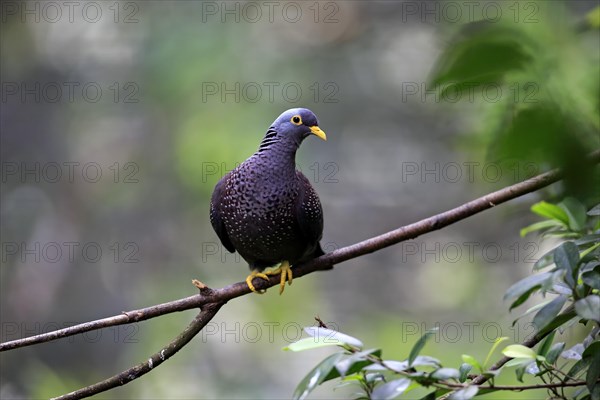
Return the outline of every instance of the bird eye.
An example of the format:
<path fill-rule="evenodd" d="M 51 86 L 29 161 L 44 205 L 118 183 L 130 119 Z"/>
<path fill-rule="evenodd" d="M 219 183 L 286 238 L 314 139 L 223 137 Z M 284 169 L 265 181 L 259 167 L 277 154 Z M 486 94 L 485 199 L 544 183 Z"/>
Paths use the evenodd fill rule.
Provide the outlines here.
<path fill-rule="evenodd" d="M 300 125 L 302 124 L 302 120 L 300 116 L 301 115 L 295 115 L 291 118 L 291 122 L 296 125 Z"/>

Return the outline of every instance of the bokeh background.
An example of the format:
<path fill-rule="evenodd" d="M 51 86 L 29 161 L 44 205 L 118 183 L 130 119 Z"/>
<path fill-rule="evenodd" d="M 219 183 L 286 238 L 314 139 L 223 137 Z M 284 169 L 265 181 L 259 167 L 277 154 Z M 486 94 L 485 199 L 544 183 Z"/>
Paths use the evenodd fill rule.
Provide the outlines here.
<path fill-rule="evenodd" d="M 323 246 L 331 251 L 445 210 L 556 165 L 576 166 L 572 158 L 557 156 L 598 148 L 599 39 L 587 16 L 596 1 L 473 1 L 338 1 L 296 2 L 188 1 L 82 2 L 8 1 L 1 4 L 1 243 L 1 340 L 6 341 L 195 294 L 191 279 L 197 278 L 214 288 L 244 279 L 248 272 L 246 262 L 222 248 L 209 223 L 208 204 L 214 185 L 222 175 L 253 153 L 273 119 L 290 107 L 308 107 L 316 113 L 329 141 L 310 138 L 303 143 L 296 161 L 320 194 L 325 216 Z M 403 359 L 424 330 L 437 326 L 441 329 L 424 351 L 454 366 L 464 352 L 483 358 L 496 337 L 507 336 L 517 344 L 534 331 L 525 319 L 514 326 L 501 295 L 513 283 L 528 274 L 534 261 L 549 247 L 534 236 L 519 237 L 519 229 L 536 220 L 528 210 L 534 202 L 562 194 L 565 186 L 555 185 L 425 236 L 339 265 L 334 270 L 298 279 L 280 298 L 276 290 L 231 301 L 189 345 L 154 372 L 125 386 L 97 396 L 104 399 L 289 398 L 298 382 L 330 350 L 290 353 L 281 349 L 302 336 L 301 327 L 315 325 L 314 316 L 373 347 L 382 347 L 386 358 Z M 105 378 L 143 360 L 177 335 L 194 317 L 194 310 L 0 354 L 0 398 L 44 398 L 68 392 Z M 549 103 L 537 118 L 554 126 L 557 109 L 572 138 L 551 135 L 545 129 L 526 137 L 517 128 L 507 140 L 497 140 L 503 126 L 523 108 Z M 327 384 L 315 391 L 312 398 L 347 398 L 354 390 Z M 474 90 L 448 92 L 434 83 L 475 82 Z M 544 398 L 544 393 L 494 393 L 494 398 Z M 579 337 L 576 327 L 564 334 L 568 344 Z"/>

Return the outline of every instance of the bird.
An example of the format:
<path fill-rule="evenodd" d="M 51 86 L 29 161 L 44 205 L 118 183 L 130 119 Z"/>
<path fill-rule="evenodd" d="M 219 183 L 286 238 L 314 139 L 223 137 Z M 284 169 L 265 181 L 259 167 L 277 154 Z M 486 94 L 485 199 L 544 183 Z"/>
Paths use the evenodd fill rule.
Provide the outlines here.
<path fill-rule="evenodd" d="M 235 168 L 223 176 L 215 186 L 210 203 L 210 222 L 223 246 L 231 253 L 237 251 L 248 264 L 251 271 L 245 281 L 252 292 L 265 293 L 256 289 L 252 282 L 254 278 L 269 280 L 269 275 L 281 274 L 279 294 L 284 292 L 286 280 L 290 286 L 293 280 L 292 266 L 325 254 L 320 244 L 323 231 L 323 211 L 319 196 L 304 174 L 296 169 L 295 155 L 303 140 L 312 135 L 326 141 L 326 134 L 319 126 L 317 118 L 313 112 L 305 108 L 293 108 L 282 113 L 269 127 L 256 152 Z"/>

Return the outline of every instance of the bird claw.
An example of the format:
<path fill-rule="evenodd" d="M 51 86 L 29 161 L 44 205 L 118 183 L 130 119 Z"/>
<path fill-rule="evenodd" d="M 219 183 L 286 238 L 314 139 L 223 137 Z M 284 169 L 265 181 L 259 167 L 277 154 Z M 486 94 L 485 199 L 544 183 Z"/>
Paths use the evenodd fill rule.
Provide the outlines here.
<path fill-rule="evenodd" d="M 252 283 L 253 278 L 260 278 L 268 281 L 269 277 L 264 273 L 257 270 L 253 270 L 250 275 L 246 278 L 246 282 L 250 290 L 258 294 L 263 294 L 267 291 L 265 290 L 257 290 Z"/>
<path fill-rule="evenodd" d="M 257 277 L 262 279 L 269 280 L 269 276 L 277 275 L 280 274 L 280 289 L 279 291 L 280 295 L 284 292 L 286 280 L 290 286 L 293 281 L 293 274 L 290 265 L 288 261 L 283 261 L 280 265 L 275 268 L 266 269 L 260 273 L 258 270 L 253 270 L 251 274 L 246 278 L 246 282 L 251 291 L 257 293 L 262 294 L 266 292 L 266 290 L 257 290 L 252 283 L 252 280 Z"/>
<path fill-rule="evenodd" d="M 285 286 L 285 285 L 286 280 L 291 287 L 293 280 L 293 274 L 291 268 L 288 261 L 283 261 L 277 271 L 281 273 L 280 280 L 280 289 L 279 291 L 280 295 L 284 292 Z"/>

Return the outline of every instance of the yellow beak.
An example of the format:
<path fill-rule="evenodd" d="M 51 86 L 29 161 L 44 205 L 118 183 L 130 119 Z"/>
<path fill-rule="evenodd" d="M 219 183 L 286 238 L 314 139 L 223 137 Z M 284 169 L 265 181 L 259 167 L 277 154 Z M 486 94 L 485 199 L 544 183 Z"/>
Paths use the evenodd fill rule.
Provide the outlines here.
<path fill-rule="evenodd" d="M 325 132 L 322 130 L 317 126 L 311 126 L 310 129 L 312 133 L 321 139 L 325 141 L 327 140 Z"/>

